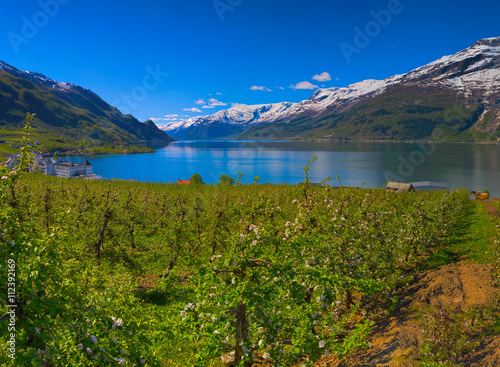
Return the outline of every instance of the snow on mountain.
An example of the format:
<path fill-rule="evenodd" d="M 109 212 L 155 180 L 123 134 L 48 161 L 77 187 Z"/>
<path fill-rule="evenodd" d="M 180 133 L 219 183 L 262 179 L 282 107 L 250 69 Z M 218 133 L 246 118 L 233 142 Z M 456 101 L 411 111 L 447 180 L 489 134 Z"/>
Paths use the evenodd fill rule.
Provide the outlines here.
<path fill-rule="evenodd" d="M 409 72 L 403 80 L 406 83 L 417 82 L 422 83 L 436 83 L 455 90 L 463 95 L 467 97 L 477 94 L 484 96 L 489 96 L 498 91 L 500 84 L 500 37 L 483 39 L 479 41 L 472 46 L 453 55 L 445 56 L 436 61 Z"/>
<path fill-rule="evenodd" d="M 164 125 L 160 125 L 161 129 L 174 135 L 179 131 L 194 127 L 201 124 L 212 123 L 216 122 L 237 125 L 246 125 L 257 124 L 263 122 L 276 122 L 294 111 L 297 103 L 283 102 L 281 103 L 255 105 L 235 104 L 229 109 L 219 111 L 213 115 L 196 117 L 185 120 L 172 122 Z"/>
<path fill-rule="evenodd" d="M 76 85 L 70 83 L 64 82 L 59 82 L 55 81 L 40 73 L 28 71 L 22 71 L 0 60 L 0 70 L 6 71 L 18 77 L 26 79 L 30 81 L 50 88 L 59 90 L 65 92 L 69 91 L 77 87 Z M 82 89 L 89 90 L 84 88 Z"/>
<path fill-rule="evenodd" d="M 328 110 L 344 111 L 364 99 L 384 93 L 389 87 L 397 85 L 416 85 L 420 87 L 431 86 L 452 89 L 466 96 L 477 94 L 488 96 L 498 93 L 500 85 L 500 37 L 483 39 L 477 42 L 472 46 L 453 55 L 445 56 L 437 60 L 403 75 L 396 75 L 384 80 L 366 80 L 341 88 L 318 89 L 309 99 L 298 103 L 287 102 L 259 105 L 234 104 L 230 109 L 220 111 L 212 115 L 192 118 L 163 125 L 162 129 L 177 137 L 181 137 L 184 130 L 215 123 L 245 126 L 255 125 L 263 123 L 286 122 L 300 116 L 314 117 Z"/>
<path fill-rule="evenodd" d="M 219 111 L 213 115 L 196 117 L 180 121 L 176 121 L 166 124 L 160 126 L 161 129 L 170 133 L 175 136 L 183 130 L 203 124 L 218 123 L 234 124 L 246 126 L 281 121 L 285 121 L 293 119 L 296 115 L 307 114 L 311 117 L 318 115 L 322 112 L 329 106 L 336 104 L 340 105 L 346 102 L 354 102 L 359 98 L 370 94 L 375 95 L 384 91 L 387 86 L 391 84 L 401 76 L 395 76 L 382 81 L 378 80 L 366 80 L 362 82 L 351 85 L 346 88 L 339 88 L 319 89 L 314 93 L 310 99 L 302 101 L 298 103 L 285 102 L 270 104 L 249 105 L 243 104 L 233 104 L 231 108 Z"/>

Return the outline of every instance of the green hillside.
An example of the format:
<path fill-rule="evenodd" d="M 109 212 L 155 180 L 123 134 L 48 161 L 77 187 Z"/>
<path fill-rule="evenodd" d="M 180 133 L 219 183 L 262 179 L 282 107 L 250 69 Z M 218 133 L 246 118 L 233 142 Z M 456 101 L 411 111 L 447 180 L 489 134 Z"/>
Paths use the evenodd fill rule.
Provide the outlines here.
<path fill-rule="evenodd" d="M 174 140 L 158 128 L 152 121 L 141 123 L 130 115 L 123 115 L 115 108 L 109 105 L 94 93 L 86 89 L 75 86 L 66 91 L 50 88 L 4 71 L 0 71 L 0 139 L 5 140 L 9 143 L 14 144 L 20 140 L 27 112 L 36 114 L 36 118 L 33 122 L 32 138 L 39 141 L 49 150 L 62 150 L 76 148 L 84 140 L 88 146 L 116 144 L 151 146 L 167 143 Z"/>

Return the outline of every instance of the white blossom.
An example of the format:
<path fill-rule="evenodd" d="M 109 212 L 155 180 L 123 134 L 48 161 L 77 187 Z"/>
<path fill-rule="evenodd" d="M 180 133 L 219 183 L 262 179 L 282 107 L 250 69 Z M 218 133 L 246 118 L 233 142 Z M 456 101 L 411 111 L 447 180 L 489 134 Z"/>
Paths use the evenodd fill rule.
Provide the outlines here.
<path fill-rule="evenodd" d="M 120 317 L 119 319 L 117 319 L 114 323 L 112 327 L 114 330 L 116 327 L 120 327 L 123 326 L 123 321 Z"/>
<path fill-rule="evenodd" d="M 326 346 L 326 342 L 323 340 L 322 339 L 319 343 L 319 348 L 324 348 Z"/>

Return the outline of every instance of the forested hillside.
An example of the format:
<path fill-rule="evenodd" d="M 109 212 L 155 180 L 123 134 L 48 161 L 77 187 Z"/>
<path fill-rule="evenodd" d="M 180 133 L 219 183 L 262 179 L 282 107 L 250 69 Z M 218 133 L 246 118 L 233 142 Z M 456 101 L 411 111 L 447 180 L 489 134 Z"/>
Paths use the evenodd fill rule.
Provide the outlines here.
<path fill-rule="evenodd" d="M 0 61 L 0 139 L 16 143 L 25 123 L 25 117 L 27 113 L 36 113 L 36 118 L 33 122 L 33 128 L 32 135 L 50 149 L 63 150 L 78 147 L 77 143 L 85 140 L 88 145 L 111 144 L 125 144 L 157 146 L 174 140 L 150 121 L 142 123 L 131 115 L 124 115 L 117 109 L 111 106 L 90 90 L 68 83 L 58 83 L 41 74 L 21 71 Z"/>

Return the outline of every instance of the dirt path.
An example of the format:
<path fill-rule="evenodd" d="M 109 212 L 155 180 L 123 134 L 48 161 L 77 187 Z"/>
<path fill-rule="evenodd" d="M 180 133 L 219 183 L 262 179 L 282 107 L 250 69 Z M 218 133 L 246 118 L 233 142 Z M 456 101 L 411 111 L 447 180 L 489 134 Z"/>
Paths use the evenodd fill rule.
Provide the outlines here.
<path fill-rule="evenodd" d="M 450 310 L 461 311 L 471 308 L 479 308 L 497 304 L 500 299 L 500 289 L 493 286 L 490 281 L 490 269 L 488 265 L 472 264 L 455 264 L 443 266 L 421 274 L 405 289 L 401 291 L 399 303 L 394 313 L 379 320 L 375 325 L 369 338 L 371 349 L 354 352 L 346 358 L 340 361 L 333 357 L 324 358 L 314 366 L 342 367 L 397 366 L 418 366 L 420 362 L 420 349 L 423 343 L 422 331 L 420 323 L 415 315 L 416 310 L 423 310 L 429 307 L 442 307 Z M 469 356 L 466 366 L 496 367 L 500 366 L 500 336 L 484 339 L 473 354 Z"/>
<path fill-rule="evenodd" d="M 500 200 L 500 199 L 494 198 L 490 198 L 492 199 L 483 200 L 482 202 L 484 205 L 486 209 L 488 215 L 494 218 L 498 218 L 499 216 L 499 210 L 491 203 L 495 202 L 499 202 Z"/>

